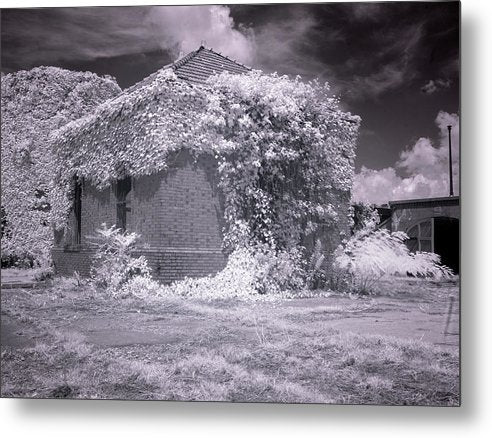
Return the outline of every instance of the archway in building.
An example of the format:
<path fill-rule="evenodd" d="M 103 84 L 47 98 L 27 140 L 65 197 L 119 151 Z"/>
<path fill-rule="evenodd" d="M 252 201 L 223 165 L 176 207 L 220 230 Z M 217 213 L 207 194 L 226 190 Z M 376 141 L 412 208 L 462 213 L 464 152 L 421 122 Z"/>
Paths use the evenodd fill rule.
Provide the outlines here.
<path fill-rule="evenodd" d="M 459 252 L 460 254 L 459 245 L 459 220 L 451 217 L 434 217 L 434 252 L 440 255 L 442 263 L 452 269 L 457 274 L 459 274 Z"/>
<path fill-rule="evenodd" d="M 411 252 L 420 251 L 433 252 L 438 254 L 441 258 L 442 263 L 450 268 L 457 274 L 459 274 L 459 220 L 451 217 L 432 217 L 423 220 L 414 225 L 407 230 L 409 238 L 406 243 Z"/>

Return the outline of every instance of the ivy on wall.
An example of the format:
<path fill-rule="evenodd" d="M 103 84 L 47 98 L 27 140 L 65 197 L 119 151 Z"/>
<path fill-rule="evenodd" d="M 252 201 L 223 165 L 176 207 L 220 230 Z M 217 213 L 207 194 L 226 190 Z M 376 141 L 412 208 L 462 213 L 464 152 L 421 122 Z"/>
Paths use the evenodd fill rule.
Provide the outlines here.
<path fill-rule="evenodd" d="M 330 94 L 330 88 L 315 81 L 304 84 L 298 76 L 294 81 L 285 76 L 264 75 L 259 72 L 253 72 L 248 75 L 232 75 L 225 73 L 213 79 L 214 98 L 210 99 L 205 119 L 220 136 L 220 140 L 214 147 L 221 179 L 220 185 L 226 197 L 226 221 L 229 225 L 226 241 L 234 248 L 245 235 L 252 241 L 267 244 L 273 248 L 283 249 L 299 245 L 305 236 L 315 232 L 320 224 L 331 226 L 336 224 L 340 214 L 344 214 L 350 193 L 352 182 L 356 138 L 360 119 L 340 111 L 338 100 Z"/>

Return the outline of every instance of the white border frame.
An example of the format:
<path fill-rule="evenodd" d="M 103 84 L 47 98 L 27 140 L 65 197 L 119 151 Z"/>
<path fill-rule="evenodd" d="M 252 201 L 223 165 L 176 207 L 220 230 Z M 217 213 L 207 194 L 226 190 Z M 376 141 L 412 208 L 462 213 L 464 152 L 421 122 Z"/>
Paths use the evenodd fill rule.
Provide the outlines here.
<path fill-rule="evenodd" d="M 462 408 L 430 408 L 349 406 L 289 405 L 152 402 L 129 402 L 34 400 L 0 400 L 1 431 L 9 437 L 30 436 L 41 438 L 61 435 L 86 438 L 90 436 L 147 437 L 179 436 L 248 437 L 330 436 L 338 438 L 355 436 L 366 438 L 431 436 L 444 437 L 486 436 L 486 430 L 492 430 L 492 387 L 491 374 L 492 295 L 489 276 L 492 245 L 490 229 L 492 210 L 490 206 L 491 168 L 490 126 L 492 118 L 490 100 L 492 93 L 491 49 L 492 33 L 491 18 L 492 2 L 483 0 L 462 0 L 462 100 L 461 111 L 462 155 L 461 159 L 462 233 L 462 396 Z M 66 1 L 46 0 L 42 1 L 2 0 L 2 7 L 166 4 L 162 1 Z M 169 3 L 194 4 L 207 2 L 182 1 Z"/>

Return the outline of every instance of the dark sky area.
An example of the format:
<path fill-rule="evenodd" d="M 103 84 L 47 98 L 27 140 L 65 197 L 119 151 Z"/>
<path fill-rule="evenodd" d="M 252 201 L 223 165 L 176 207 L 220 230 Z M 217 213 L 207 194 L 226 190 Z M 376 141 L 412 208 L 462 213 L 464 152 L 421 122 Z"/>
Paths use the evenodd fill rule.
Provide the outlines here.
<path fill-rule="evenodd" d="M 316 77 L 329 82 L 334 93 L 340 96 L 345 109 L 361 116 L 363 121 L 358 147 L 357 168 L 381 169 L 394 166 L 397 174 L 404 177 L 409 168 L 395 166 L 403 150 L 413 147 L 421 137 L 426 137 L 438 147 L 439 139 L 436 118 L 439 112 L 459 114 L 459 2 L 398 2 L 381 3 L 199 6 L 3 9 L 1 13 L 1 68 L 4 73 L 46 65 L 113 75 L 124 89 L 181 55 L 197 48 L 202 43 L 251 66 L 265 71 L 302 76 L 308 80 Z"/>

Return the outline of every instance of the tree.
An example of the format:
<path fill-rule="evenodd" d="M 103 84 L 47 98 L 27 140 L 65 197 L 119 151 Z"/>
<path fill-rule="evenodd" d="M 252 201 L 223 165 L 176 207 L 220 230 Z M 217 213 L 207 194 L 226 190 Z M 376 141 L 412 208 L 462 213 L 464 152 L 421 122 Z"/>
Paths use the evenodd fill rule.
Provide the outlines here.
<path fill-rule="evenodd" d="M 53 67 L 38 67 L 28 71 L 21 71 L 1 76 L 1 107 L 2 113 L 1 128 L 2 168 L 1 178 L 2 222 L 2 258 L 16 258 L 22 264 L 37 265 L 49 263 L 52 238 L 50 192 L 50 182 L 55 171 L 50 141 L 50 134 L 70 121 L 77 119 L 87 114 L 96 106 L 122 92 L 115 80 L 109 76 L 101 77 L 89 72 L 75 72 Z"/>

